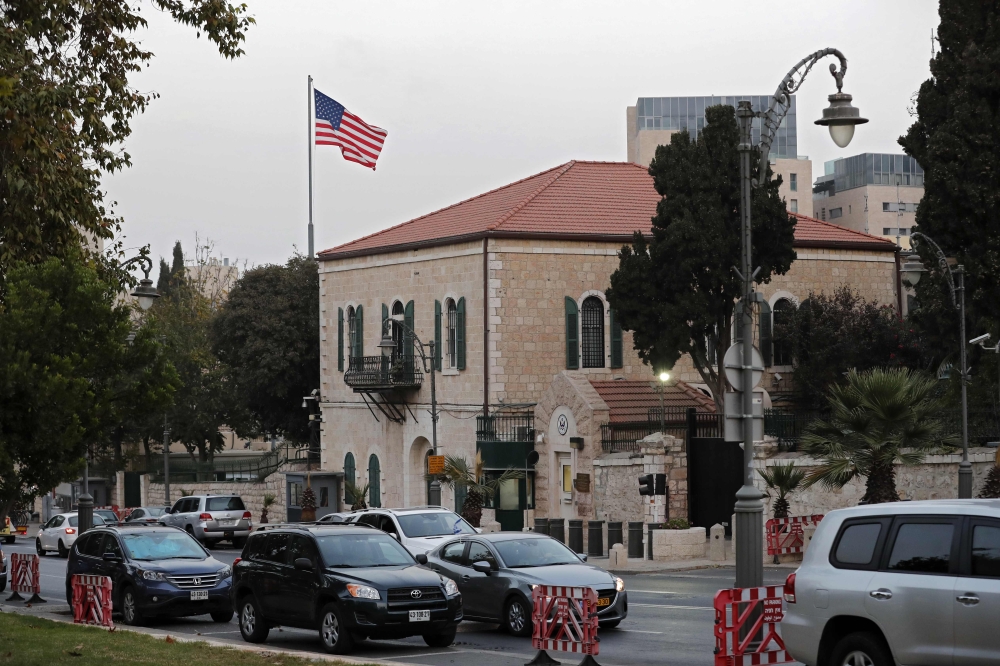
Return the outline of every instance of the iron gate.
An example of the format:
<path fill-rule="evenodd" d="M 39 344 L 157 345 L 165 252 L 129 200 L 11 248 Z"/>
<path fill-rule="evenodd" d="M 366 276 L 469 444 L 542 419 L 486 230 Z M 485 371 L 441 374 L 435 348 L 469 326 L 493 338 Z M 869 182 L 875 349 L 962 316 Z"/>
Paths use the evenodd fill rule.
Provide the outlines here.
<path fill-rule="evenodd" d="M 735 494 L 742 485 L 743 453 L 739 443 L 727 442 L 720 438 L 689 438 L 688 443 L 688 470 L 689 514 L 692 525 L 708 528 L 715 524 L 726 524 L 725 534 L 731 536 L 731 521 L 736 501 Z"/>

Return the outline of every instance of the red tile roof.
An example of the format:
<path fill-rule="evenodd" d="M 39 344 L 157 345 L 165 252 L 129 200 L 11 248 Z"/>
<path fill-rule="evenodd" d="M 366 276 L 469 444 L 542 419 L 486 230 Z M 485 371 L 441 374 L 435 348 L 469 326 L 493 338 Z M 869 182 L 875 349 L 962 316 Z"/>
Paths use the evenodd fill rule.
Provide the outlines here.
<path fill-rule="evenodd" d="M 625 380 L 595 381 L 591 380 L 591 384 L 610 409 L 610 422 L 626 422 L 647 421 L 649 409 L 661 407 L 659 393 L 652 388 L 652 380 Z M 664 405 L 669 415 L 672 409 L 683 409 L 693 407 L 700 411 L 716 412 L 714 401 L 704 393 L 679 380 L 676 384 L 665 386 Z"/>
<path fill-rule="evenodd" d="M 659 198 L 646 169 L 632 163 L 571 161 L 554 168 L 387 229 L 319 253 L 320 260 L 393 251 L 479 239 L 485 236 L 625 241 L 637 230 L 647 232 Z M 895 246 L 889 241 L 797 214 L 796 246 L 851 247 L 892 250 Z"/>

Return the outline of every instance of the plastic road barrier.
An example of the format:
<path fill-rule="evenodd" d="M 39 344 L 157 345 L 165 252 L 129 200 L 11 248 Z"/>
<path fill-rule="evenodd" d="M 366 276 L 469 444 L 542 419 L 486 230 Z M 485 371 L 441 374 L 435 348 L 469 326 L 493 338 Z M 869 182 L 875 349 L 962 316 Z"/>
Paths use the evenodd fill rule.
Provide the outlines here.
<path fill-rule="evenodd" d="M 736 588 L 719 590 L 714 597 L 715 619 L 714 635 L 716 640 L 715 655 L 715 666 L 755 666 L 765 664 L 782 664 L 794 661 L 787 653 L 778 629 L 783 613 L 782 599 L 783 585 L 754 588 Z"/>
<path fill-rule="evenodd" d="M 19 593 L 32 593 L 27 603 L 47 603 L 40 595 L 39 556 L 34 554 L 11 553 L 9 574 L 11 582 L 12 594 L 6 601 L 16 601 L 23 600 Z"/>
<path fill-rule="evenodd" d="M 111 577 L 77 574 L 72 576 L 73 611 L 74 623 L 91 624 L 107 627 L 113 627 L 112 614 L 112 582 Z"/>
<path fill-rule="evenodd" d="M 585 655 L 579 666 L 598 666 L 593 657 L 599 654 L 597 602 L 599 596 L 592 588 L 538 585 L 533 588 L 532 599 L 533 605 L 532 616 L 533 626 L 532 647 L 540 651 L 529 664 L 533 666 L 561 663 L 548 656 L 546 649 Z"/>
<path fill-rule="evenodd" d="M 803 528 L 808 525 L 813 526 L 817 525 L 823 518 L 822 513 L 808 516 L 799 516 L 777 519 L 769 519 L 765 523 L 768 555 L 778 555 L 790 553 L 802 553 L 803 544 Z"/>

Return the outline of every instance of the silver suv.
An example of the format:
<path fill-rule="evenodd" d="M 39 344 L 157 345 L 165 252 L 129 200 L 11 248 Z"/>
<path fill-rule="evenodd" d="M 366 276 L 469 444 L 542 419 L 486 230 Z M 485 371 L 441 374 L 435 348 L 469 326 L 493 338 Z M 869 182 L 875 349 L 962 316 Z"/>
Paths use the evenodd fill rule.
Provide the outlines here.
<path fill-rule="evenodd" d="M 241 497 L 234 495 L 195 495 L 181 498 L 158 519 L 160 524 L 177 527 L 187 531 L 207 547 L 211 547 L 223 540 L 231 541 L 235 548 L 242 548 L 252 529 L 251 513 L 247 511 Z"/>
<path fill-rule="evenodd" d="M 822 520 L 798 570 L 787 578 L 784 593 L 787 608 L 780 627 L 789 654 L 810 666 L 975 665 L 1000 664 L 1000 500 L 941 500 L 872 505 L 833 511 Z"/>
<path fill-rule="evenodd" d="M 394 537 L 413 555 L 424 554 L 440 545 L 444 539 L 459 534 L 474 534 L 481 531 L 473 527 L 456 513 L 439 506 L 423 506 L 399 509 L 385 509 L 379 508 L 362 510 L 352 513 L 345 522 L 378 528 Z"/>

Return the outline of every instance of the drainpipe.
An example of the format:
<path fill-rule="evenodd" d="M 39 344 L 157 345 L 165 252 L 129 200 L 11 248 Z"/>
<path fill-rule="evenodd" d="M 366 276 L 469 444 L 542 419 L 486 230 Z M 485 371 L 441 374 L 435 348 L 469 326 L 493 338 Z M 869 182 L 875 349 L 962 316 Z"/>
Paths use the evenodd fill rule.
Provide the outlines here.
<path fill-rule="evenodd" d="M 483 357 L 484 361 L 483 376 L 484 374 L 483 413 L 484 417 L 489 415 L 489 332 L 488 309 L 489 304 L 488 289 L 488 237 L 483 237 L 483 326 L 484 353 Z"/>

